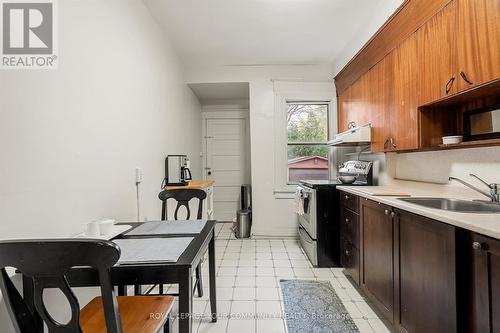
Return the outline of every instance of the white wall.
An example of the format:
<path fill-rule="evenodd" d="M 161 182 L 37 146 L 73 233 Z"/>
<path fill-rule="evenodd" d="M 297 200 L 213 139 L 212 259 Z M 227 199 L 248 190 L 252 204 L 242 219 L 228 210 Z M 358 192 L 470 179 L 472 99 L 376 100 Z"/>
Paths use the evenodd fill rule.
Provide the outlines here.
<path fill-rule="evenodd" d="M 354 56 L 382 26 L 387 20 L 404 2 L 404 0 L 379 0 L 378 3 L 377 10 L 372 12 L 370 16 L 364 21 L 364 24 L 359 26 L 356 33 L 349 43 L 340 50 L 333 61 L 333 73 L 336 75 Z"/>
<path fill-rule="evenodd" d="M 387 163 L 392 170 L 393 177 L 397 179 L 418 181 L 447 184 L 449 176 L 458 177 L 467 181 L 475 182 L 475 180 L 469 177 L 469 173 L 474 173 L 489 183 L 500 183 L 500 147 L 489 147 L 487 148 L 459 149 L 455 150 L 411 153 L 401 154 L 387 154 Z"/>
<path fill-rule="evenodd" d="M 59 69 L 51 71 L 0 71 L 0 222 L 0 238 L 71 236 L 81 230 L 82 223 L 101 217 L 110 217 L 119 220 L 134 220 L 136 215 L 135 194 L 135 166 L 144 168 L 145 179 L 141 187 L 142 205 L 142 217 L 160 218 L 160 203 L 157 196 L 163 175 L 163 159 L 169 153 L 186 153 L 190 156 L 195 177 L 201 177 L 201 115 L 199 103 L 185 83 L 182 65 L 143 3 L 138 0 L 75 0 L 59 2 Z M 0 332 L 7 332 L 5 316 L 4 310 L 0 310 Z"/>
<path fill-rule="evenodd" d="M 295 211 L 292 199 L 280 199 L 275 196 L 274 162 L 275 158 L 274 139 L 275 130 L 274 115 L 275 101 L 273 80 L 318 81 L 329 81 L 331 76 L 331 67 L 327 65 L 320 65 L 316 66 L 279 66 L 219 67 L 207 68 L 193 67 L 187 69 L 187 83 L 225 82 L 250 82 L 250 122 L 252 183 L 253 199 L 253 220 L 252 233 L 256 236 L 296 236 L 296 229 L 297 225 Z"/>

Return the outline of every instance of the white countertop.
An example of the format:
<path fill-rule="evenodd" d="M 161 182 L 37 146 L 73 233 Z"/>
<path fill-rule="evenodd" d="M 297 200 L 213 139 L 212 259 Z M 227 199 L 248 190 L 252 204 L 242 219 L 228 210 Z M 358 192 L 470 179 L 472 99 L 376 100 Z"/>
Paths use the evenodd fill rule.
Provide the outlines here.
<path fill-rule="evenodd" d="M 492 214 L 462 213 L 430 208 L 405 202 L 398 199 L 398 196 L 376 196 L 369 193 L 382 192 L 386 193 L 391 192 L 407 193 L 412 197 L 438 197 L 471 200 L 477 199 L 488 200 L 486 197 L 474 191 L 459 184 L 455 185 L 442 185 L 409 181 L 395 181 L 389 185 L 379 186 L 337 186 L 339 190 L 353 194 L 397 208 L 443 222 L 488 236 L 495 238 L 500 239 L 500 213 Z"/>

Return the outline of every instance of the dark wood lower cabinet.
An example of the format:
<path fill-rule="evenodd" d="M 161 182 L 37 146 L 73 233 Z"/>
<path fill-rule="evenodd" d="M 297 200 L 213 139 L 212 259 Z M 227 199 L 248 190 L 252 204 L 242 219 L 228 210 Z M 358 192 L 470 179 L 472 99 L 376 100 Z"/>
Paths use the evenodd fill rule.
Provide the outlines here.
<path fill-rule="evenodd" d="M 341 263 L 344 268 L 345 273 L 351 277 L 355 283 L 359 285 L 360 281 L 359 278 L 359 251 L 353 244 L 346 240 L 342 240 L 342 244 Z"/>
<path fill-rule="evenodd" d="M 395 232 L 395 248 L 398 248 L 395 269 L 395 291 L 396 297 L 395 304 L 395 325 L 401 332 L 430 333 L 457 332 L 456 271 L 455 244 L 455 227 L 401 210 L 394 210 Z"/>
<path fill-rule="evenodd" d="M 361 221 L 360 228 L 361 273 L 361 286 L 378 308 L 389 321 L 393 322 L 394 306 L 394 258 L 393 229 L 392 208 L 369 200 L 360 199 L 360 217 Z"/>
<path fill-rule="evenodd" d="M 474 233 L 472 237 L 472 243 L 470 247 L 473 252 L 472 302 L 473 306 L 471 322 L 472 322 L 472 330 L 476 333 L 487 333 L 500 332 L 500 241 Z"/>
<path fill-rule="evenodd" d="M 349 201 L 347 205 L 345 200 L 341 199 L 346 197 L 342 195 L 341 196 L 340 227 L 341 235 L 341 263 L 345 270 L 346 275 L 349 275 L 358 286 L 360 284 L 359 275 L 360 268 L 359 263 L 359 215 L 355 212 L 359 209 L 357 206 L 350 203 Z M 358 198 L 354 197 L 356 204 Z M 356 209 L 356 211 L 350 209 L 352 208 Z"/>
<path fill-rule="evenodd" d="M 470 231 L 363 198 L 355 198 L 350 195 L 349 207 L 345 202 L 341 207 L 342 262 L 346 274 L 350 275 L 385 318 L 391 322 L 395 330 L 402 333 L 500 333 L 500 240 L 480 235 Z M 359 203 L 359 215 L 352 208 L 356 209 L 355 202 Z"/>

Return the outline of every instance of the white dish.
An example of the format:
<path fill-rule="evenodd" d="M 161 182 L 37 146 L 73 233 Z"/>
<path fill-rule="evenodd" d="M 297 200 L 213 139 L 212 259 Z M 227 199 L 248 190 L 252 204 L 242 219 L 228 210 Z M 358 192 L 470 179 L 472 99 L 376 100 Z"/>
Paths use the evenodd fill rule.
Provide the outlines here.
<path fill-rule="evenodd" d="M 448 136 L 442 137 L 443 144 L 458 144 L 462 142 L 463 140 L 463 136 L 459 135 L 461 136 Z"/>
<path fill-rule="evenodd" d="M 86 233 L 81 233 L 74 236 L 76 238 L 98 239 L 105 240 L 109 240 L 127 231 L 133 227 L 129 225 L 113 225 L 110 233 L 103 235 L 95 236 L 91 236 L 84 234 Z"/>

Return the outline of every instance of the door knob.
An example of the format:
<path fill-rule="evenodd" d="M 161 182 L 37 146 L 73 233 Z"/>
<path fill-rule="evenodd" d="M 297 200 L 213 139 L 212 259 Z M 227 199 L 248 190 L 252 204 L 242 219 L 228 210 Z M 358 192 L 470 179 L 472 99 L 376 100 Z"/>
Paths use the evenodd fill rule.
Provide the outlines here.
<path fill-rule="evenodd" d="M 385 209 L 387 210 L 384 211 L 385 215 L 389 215 L 389 210 Z"/>
<path fill-rule="evenodd" d="M 482 248 L 482 244 L 479 242 L 473 242 L 472 246 L 474 250 L 481 250 Z"/>

